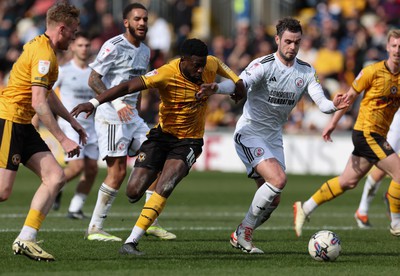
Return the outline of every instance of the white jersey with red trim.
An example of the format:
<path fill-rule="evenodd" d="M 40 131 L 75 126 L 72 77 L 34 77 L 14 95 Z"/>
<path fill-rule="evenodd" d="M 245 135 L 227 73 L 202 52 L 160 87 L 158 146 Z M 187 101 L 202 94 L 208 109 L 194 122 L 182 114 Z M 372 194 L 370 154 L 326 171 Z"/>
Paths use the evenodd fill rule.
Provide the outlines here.
<path fill-rule="evenodd" d="M 283 64 L 275 53 L 258 58 L 252 61 L 240 76 L 248 90 L 246 102 L 244 106 L 243 113 L 238 122 L 236 128 L 236 132 L 238 132 L 264 137 L 268 142 L 275 138 L 281 140 L 282 130 L 282 126 L 287 122 L 289 114 L 306 91 L 314 99 L 324 97 L 324 92 L 317 77 L 315 70 L 311 65 L 296 58 L 294 64 L 289 67 Z"/>

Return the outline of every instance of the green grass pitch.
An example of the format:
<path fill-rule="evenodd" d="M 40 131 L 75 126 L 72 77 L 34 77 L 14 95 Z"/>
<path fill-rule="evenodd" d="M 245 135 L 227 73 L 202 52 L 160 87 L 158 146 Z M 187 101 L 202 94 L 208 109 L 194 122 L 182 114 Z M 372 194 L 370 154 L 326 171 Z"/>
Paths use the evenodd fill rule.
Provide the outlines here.
<path fill-rule="evenodd" d="M 400 239 L 391 236 L 388 229 L 389 223 L 381 197 L 388 184 L 387 178 L 371 207 L 370 220 L 374 227 L 369 230 L 358 230 L 353 215 L 358 205 L 363 186 L 363 182 L 355 189 L 317 209 L 312 216 L 310 222 L 306 224 L 301 238 L 296 237 L 293 230 L 292 205 L 294 201 L 307 199 L 329 176 L 307 176 L 289 175 L 287 185 L 282 194 L 281 204 L 268 222 L 254 232 L 254 244 L 265 251 L 265 255 L 247 255 L 231 247 L 229 243 L 230 234 L 240 222 L 248 208 L 255 190 L 255 184 L 242 173 L 200 172 L 192 171 L 178 186 L 170 198 L 160 218 L 160 224 L 176 234 L 178 238 L 174 241 L 161 241 L 151 237 L 143 237 L 138 248 L 146 253 L 144 256 L 122 256 L 118 254 L 120 242 L 108 243 L 88 241 L 82 238 L 90 220 L 77 221 L 66 219 L 66 213 L 76 182 L 72 182 L 65 188 L 60 211 L 51 211 L 42 226 L 38 239 L 44 240 L 43 248 L 55 256 L 56 261 L 51 263 L 36 262 L 20 255 L 13 255 L 11 247 L 23 224 L 32 196 L 38 185 L 39 178 L 21 166 L 10 200 L 0 204 L 0 275 L 397 275 L 400 270 Z M 127 182 L 125 181 L 105 223 L 105 230 L 119 236 L 125 240 L 134 224 L 143 205 L 144 199 L 133 205 L 129 203 L 124 193 Z M 313 233 L 323 229 L 332 230 L 340 236 L 342 243 L 342 252 L 337 261 L 330 263 L 323 263 L 312 260 L 307 251 L 308 240 Z M 105 175 L 105 170 L 101 169 L 84 209 L 85 214 L 91 214 L 96 200 L 98 188 Z"/>

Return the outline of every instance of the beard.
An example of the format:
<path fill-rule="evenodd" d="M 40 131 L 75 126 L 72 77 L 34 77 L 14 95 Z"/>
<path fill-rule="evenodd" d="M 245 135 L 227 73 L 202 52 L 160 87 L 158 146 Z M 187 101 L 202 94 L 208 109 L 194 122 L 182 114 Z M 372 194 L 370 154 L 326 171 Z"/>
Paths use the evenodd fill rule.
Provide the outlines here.
<path fill-rule="evenodd" d="M 134 27 L 130 26 L 128 28 L 130 35 L 136 39 L 136 40 L 143 41 L 146 39 L 146 33 L 147 35 L 148 28 L 146 27 L 144 35 L 140 35 L 136 33 L 136 29 Z"/>
<path fill-rule="evenodd" d="M 280 50 L 279 49 L 279 54 L 282 58 L 283 59 L 288 62 L 292 62 L 295 58 L 297 56 L 295 55 L 292 57 L 287 56 Z"/>

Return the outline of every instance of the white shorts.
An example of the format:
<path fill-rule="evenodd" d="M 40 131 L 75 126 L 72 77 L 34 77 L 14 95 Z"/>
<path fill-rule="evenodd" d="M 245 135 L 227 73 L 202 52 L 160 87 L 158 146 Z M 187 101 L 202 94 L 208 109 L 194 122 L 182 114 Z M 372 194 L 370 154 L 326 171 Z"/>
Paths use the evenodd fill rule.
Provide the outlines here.
<path fill-rule="evenodd" d="M 113 157 L 132 156 L 136 155 L 142 143 L 147 139 L 146 135 L 149 130 L 149 128 L 145 122 L 141 119 L 136 121 L 135 123 L 125 124 L 110 124 L 106 122 L 95 120 L 95 126 L 98 138 L 99 148 L 100 152 L 100 156 L 103 160 L 107 157 Z"/>
<path fill-rule="evenodd" d="M 239 133 L 235 133 L 234 137 L 235 147 L 237 154 L 244 164 L 246 168 L 248 177 L 253 178 L 258 178 L 259 176 L 254 169 L 261 161 L 273 158 L 277 159 L 281 166 L 284 171 L 285 169 L 285 162 L 283 148 L 282 146 L 273 146 L 260 137 L 248 135 L 247 136 L 243 134 Z"/>
<path fill-rule="evenodd" d="M 387 135 L 387 140 L 392 147 L 394 151 L 398 154 L 400 154 L 400 111 L 396 111 L 395 115 L 391 124 L 389 131 Z"/>
<path fill-rule="evenodd" d="M 80 152 L 79 156 L 69 157 L 65 154 L 64 160 L 67 162 L 73 160 L 78 160 L 86 158 L 84 157 L 94 160 L 98 160 L 99 156 L 99 152 L 97 136 L 95 131 L 94 122 L 90 124 L 90 117 L 87 122 L 82 122 L 82 123 L 78 120 L 87 133 L 87 143 L 84 145 L 80 144 L 81 148 L 81 152 Z M 61 118 L 57 121 L 61 129 L 66 135 L 69 138 L 79 144 L 79 135 L 71 126 L 68 122 Z"/>

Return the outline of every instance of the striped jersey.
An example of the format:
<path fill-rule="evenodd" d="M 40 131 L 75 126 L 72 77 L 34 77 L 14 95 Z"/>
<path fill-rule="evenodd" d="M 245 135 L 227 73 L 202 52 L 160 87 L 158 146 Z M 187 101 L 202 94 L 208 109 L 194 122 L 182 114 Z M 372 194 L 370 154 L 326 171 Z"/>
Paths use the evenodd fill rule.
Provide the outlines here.
<path fill-rule="evenodd" d="M 296 58 L 294 64 L 288 67 L 282 63 L 275 53 L 258 58 L 252 61 L 240 75 L 247 89 L 247 100 L 244 106 L 242 115 L 237 123 L 236 130 L 250 135 L 263 136 L 267 141 L 280 140 L 282 135 L 282 126 L 287 122 L 289 114 L 306 91 L 312 97 L 321 97 L 324 93 L 314 69 L 312 66 Z"/>
<path fill-rule="evenodd" d="M 59 88 L 60 96 L 61 101 L 68 111 L 70 111 L 77 105 L 84 102 L 87 102 L 96 95 L 94 92 L 88 85 L 88 81 L 91 71 L 90 67 L 82 68 L 75 64 L 74 60 L 71 60 L 59 68 L 59 75 L 58 79 L 54 85 L 53 89 Z M 85 120 L 86 114 L 81 112 L 77 119 L 80 124 L 85 128 L 88 124 L 93 125 L 93 120 L 92 116 Z M 60 121 L 65 119 L 59 118 Z"/>
<path fill-rule="evenodd" d="M 143 75 L 147 72 L 150 58 L 150 49 L 144 44 L 142 42 L 138 48 L 133 45 L 121 34 L 106 41 L 101 48 L 96 58 L 89 66 L 99 74 L 103 76 L 102 79 L 107 89 L 111 88 L 129 80 L 137 76 Z M 95 116 L 96 120 L 99 120 L 114 124 L 120 124 L 122 123 L 118 116 L 117 112 L 109 102 L 103 104 L 98 107 Z M 126 123 L 131 123 L 140 117 L 139 116 L 136 107 L 139 93 L 134 93 L 119 98 L 131 106 L 135 107 L 133 115 L 130 122 L 123 122 Z"/>
<path fill-rule="evenodd" d="M 179 67 L 180 59 L 176 59 L 157 69 L 152 71 L 141 77 L 147 88 L 157 88 L 160 95 L 161 102 L 159 106 L 159 124 L 164 132 L 169 133 L 180 139 L 187 138 L 194 138 L 196 139 L 203 138 L 208 97 L 205 97 L 199 100 L 194 95 L 200 90 L 200 86 L 188 80 L 182 73 Z M 238 76 L 228 67 L 224 63 L 214 56 L 208 56 L 202 76 L 203 83 L 210 83 L 214 82 L 217 74 L 225 78 L 231 79 L 235 83 L 239 80 Z"/>
<path fill-rule="evenodd" d="M 358 116 L 353 129 L 365 132 L 374 132 L 386 137 L 394 116 L 400 105 L 400 95 L 399 91 L 400 85 L 400 74 L 394 75 L 386 67 L 385 61 L 381 61 L 370 65 L 362 69 L 352 84 L 353 89 L 357 92 L 360 93 L 364 91 L 364 95 L 360 105 Z"/>
<path fill-rule="evenodd" d="M 49 38 L 44 33 L 34 38 L 23 46 L 23 51 L 20 56 L 14 64 L 12 68 L 7 86 L 0 92 L 0 118 L 6 119 L 18 123 L 25 124 L 29 124 L 36 111 L 32 108 L 32 86 L 42 86 L 50 91 L 58 76 L 58 64 L 55 51 L 51 47 Z"/>

